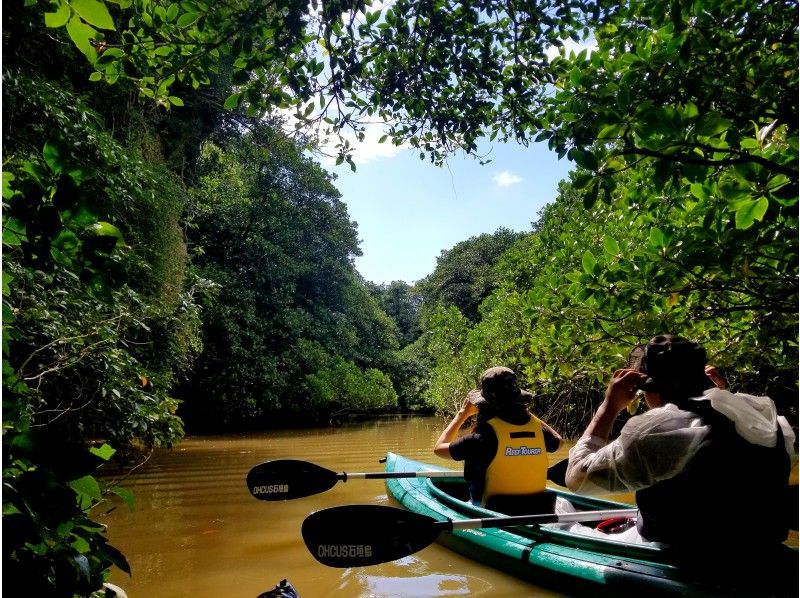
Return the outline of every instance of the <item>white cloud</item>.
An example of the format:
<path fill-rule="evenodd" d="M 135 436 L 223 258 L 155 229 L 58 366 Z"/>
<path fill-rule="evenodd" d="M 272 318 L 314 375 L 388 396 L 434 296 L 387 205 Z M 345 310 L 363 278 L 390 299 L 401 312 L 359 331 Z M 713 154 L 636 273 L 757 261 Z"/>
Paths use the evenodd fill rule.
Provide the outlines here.
<path fill-rule="evenodd" d="M 357 164 L 364 164 L 376 160 L 390 158 L 407 149 L 405 145 L 397 146 L 392 143 L 391 138 L 387 138 L 383 143 L 379 143 L 379 139 L 386 133 L 381 125 L 375 124 L 366 126 L 363 141 L 359 141 L 351 131 L 342 131 L 342 138 L 348 140 L 353 151 L 353 161 Z M 322 144 L 321 150 L 332 156 L 321 158 L 322 165 L 331 166 L 335 161 L 337 138 L 333 135 Z"/>
<path fill-rule="evenodd" d="M 365 124 L 363 141 L 359 141 L 352 130 L 346 129 L 341 132 L 340 137 L 333 133 L 325 135 L 322 124 L 315 129 L 313 127 L 307 131 L 318 136 L 317 142 L 318 152 L 313 152 L 314 157 L 326 168 L 334 168 L 338 152 L 337 146 L 346 140 L 351 145 L 353 161 L 357 164 L 362 164 L 381 159 L 389 159 L 411 147 L 406 144 L 398 146 L 393 144 L 391 138 L 387 137 L 383 143 L 379 143 L 380 138 L 386 133 L 381 123 Z M 285 121 L 282 128 L 286 134 L 291 136 L 294 132 L 297 121 L 294 110 L 278 109 L 274 113 Z M 348 168 L 345 163 L 341 168 Z M 317 115 L 312 113 L 312 117 Z"/>
<path fill-rule="evenodd" d="M 502 171 L 494 176 L 493 180 L 497 186 L 504 187 L 508 187 L 515 184 L 521 183 L 523 180 L 521 177 L 509 171 Z"/>

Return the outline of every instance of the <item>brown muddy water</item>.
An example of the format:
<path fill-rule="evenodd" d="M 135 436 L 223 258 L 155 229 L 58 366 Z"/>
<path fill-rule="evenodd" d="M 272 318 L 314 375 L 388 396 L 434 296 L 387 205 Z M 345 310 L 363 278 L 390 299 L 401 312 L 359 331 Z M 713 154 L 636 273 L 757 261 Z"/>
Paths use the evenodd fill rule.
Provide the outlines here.
<path fill-rule="evenodd" d="M 127 556 L 133 576 L 115 569 L 110 581 L 122 587 L 130 598 L 255 598 L 286 578 L 302 598 L 411 598 L 461 596 L 490 596 L 497 598 L 520 596 L 560 596 L 461 556 L 437 544 L 394 563 L 361 568 L 331 569 L 315 561 L 304 545 L 299 531 L 304 518 L 315 510 L 345 504 L 391 504 L 381 480 L 352 480 L 338 484 L 324 493 L 292 501 L 266 502 L 251 497 L 244 480 L 251 466 L 271 459 L 301 459 L 338 472 L 383 471 L 380 460 L 388 450 L 430 463 L 458 467 L 433 455 L 432 446 L 446 422 L 439 418 L 388 418 L 323 429 L 286 430 L 235 436 L 188 437 L 173 449 L 156 451 L 149 461 L 121 484 L 136 494 L 135 511 L 115 499 L 113 510 L 105 515 L 94 514 L 96 520 L 107 525 L 109 541 Z M 567 446 L 551 457 L 551 464 L 567 456 Z M 612 497 L 632 503 L 632 495 Z M 797 534 L 790 540 L 797 547 Z"/>

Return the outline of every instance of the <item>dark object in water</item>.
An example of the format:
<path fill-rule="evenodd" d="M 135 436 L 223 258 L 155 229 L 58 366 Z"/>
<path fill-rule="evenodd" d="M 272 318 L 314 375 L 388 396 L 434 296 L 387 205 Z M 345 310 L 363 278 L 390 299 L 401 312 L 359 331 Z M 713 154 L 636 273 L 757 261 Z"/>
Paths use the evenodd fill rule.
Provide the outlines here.
<path fill-rule="evenodd" d="M 261 594 L 256 598 L 300 598 L 300 596 L 289 582 L 285 579 L 283 579 L 272 589 Z"/>

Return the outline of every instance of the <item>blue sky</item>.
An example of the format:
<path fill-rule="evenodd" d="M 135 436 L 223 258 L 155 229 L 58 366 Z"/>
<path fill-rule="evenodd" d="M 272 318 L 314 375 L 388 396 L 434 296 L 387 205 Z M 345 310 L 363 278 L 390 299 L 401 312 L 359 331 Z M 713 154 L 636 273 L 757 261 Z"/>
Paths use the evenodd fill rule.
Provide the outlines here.
<path fill-rule="evenodd" d="M 339 177 L 335 183 L 348 207 L 351 220 L 357 222 L 362 256 L 355 259 L 356 267 L 365 279 L 377 283 L 388 283 L 397 280 L 413 283 L 433 272 L 440 253 L 473 236 L 493 232 L 502 227 L 517 231 L 529 231 L 541 207 L 555 199 L 558 183 L 567 176 L 572 167 L 566 158 L 561 160 L 542 143 L 529 146 L 495 144 L 491 146 L 490 163 L 482 166 L 477 160 L 459 155 L 449 158 L 447 167 L 437 167 L 419 159 L 419 152 L 394 148 L 389 144 L 376 145 L 369 136 L 356 152 L 357 171 L 353 174 L 347 164 L 337 166 L 323 163 L 324 167 Z"/>
<path fill-rule="evenodd" d="M 355 259 L 356 268 L 366 280 L 377 283 L 389 283 L 398 279 L 412 284 L 433 272 L 438 255 L 459 242 L 484 233 L 494 233 L 500 226 L 517 231 L 529 231 L 541 207 L 555 199 L 558 184 L 572 168 L 568 160 L 561 159 L 544 144 L 532 144 L 528 148 L 515 144 L 486 144 L 478 151 L 493 160 L 484 166 L 473 158 L 457 155 L 450 158 L 446 167 L 438 167 L 419 159 L 419 152 L 376 141 L 386 132 L 376 122 L 366 126 L 364 142 L 357 142 L 351 132 L 342 132 L 355 148 L 354 158 L 358 172 L 352 173 L 347 163 L 335 167 L 333 159 L 321 159 L 322 166 L 339 177 L 335 183 L 348 207 L 350 218 L 357 223 L 362 256 Z M 551 47 L 547 52 L 548 57 L 586 50 L 591 51 L 596 42 L 590 38 L 580 43 L 565 39 L 561 48 Z M 322 135 L 322 150 L 335 153 L 333 142 Z M 378 0 L 372 4 L 372 10 L 389 4 L 392 0 Z"/>

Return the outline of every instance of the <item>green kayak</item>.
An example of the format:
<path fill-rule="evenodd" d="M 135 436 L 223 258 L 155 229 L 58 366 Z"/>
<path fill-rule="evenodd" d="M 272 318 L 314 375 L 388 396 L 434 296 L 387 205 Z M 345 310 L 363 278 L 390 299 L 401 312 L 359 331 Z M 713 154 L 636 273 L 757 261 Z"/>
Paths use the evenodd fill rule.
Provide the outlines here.
<path fill-rule="evenodd" d="M 620 595 L 626 593 L 659 596 L 798 596 L 798 552 L 784 545 L 779 553 L 767 559 L 760 558 L 758 566 L 743 567 L 738 564 L 712 575 L 701 567 L 689 567 L 679 564 L 675 557 L 653 544 L 636 544 L 615 540 L 613 534 L 582 535 L 569 530 L 570 526 L 533 525 L 498 528 L 465 529 L 442 533 L 436 541 L 468 557 L 540 586 L 572 595 Z M 503 516 L 498 512 L 471 505 L 467 500 L 467 488 L 463 478 L 402 477 L 386 479 L 388 494 L 406 510 L 439 520 L 461 520 Z M 632 505 L 584 496 L 549 488 L 548 492 L 567 500 L 579 511 L 625 509 Z M 385 461 L 385 472 L 406 472 L 424 470 L 448 471 L 443 468 L 413 460 L 390 452 Z M 764 562 L 769 562 L 769 570 L 765 570 Z"/>

